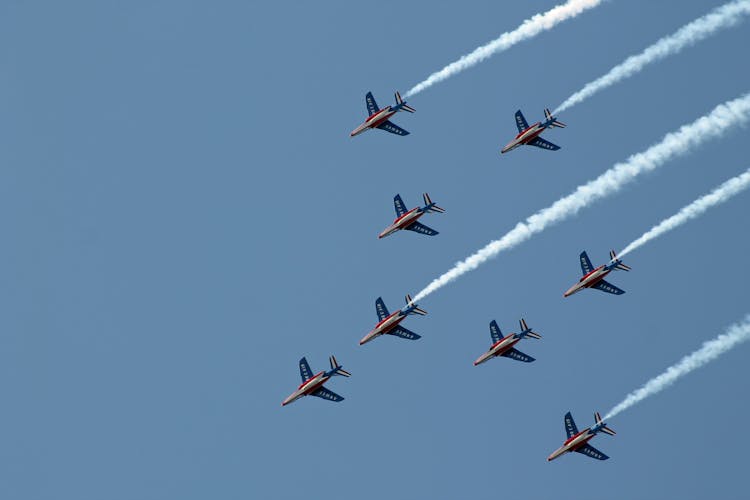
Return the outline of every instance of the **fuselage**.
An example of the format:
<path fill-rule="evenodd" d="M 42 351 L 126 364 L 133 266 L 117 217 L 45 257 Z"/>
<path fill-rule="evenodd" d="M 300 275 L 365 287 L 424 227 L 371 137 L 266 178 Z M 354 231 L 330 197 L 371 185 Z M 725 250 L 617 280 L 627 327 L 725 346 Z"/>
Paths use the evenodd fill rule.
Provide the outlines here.
<path fill-rule="evenodd" d="M 372 330 L 360 340 L 359 344 L 362 345 L 381 335 L 386 334 L 391 330 L 396 327 L 407 317 L 408 313 L 403 310 L 398 310 L 388 316 L 382 320 L 378 322 Z"/>
<path fill-rule="evenodd" d="M 349 136 L 353 137 L 362 133 L 370 129 L 378 126 L 386 121 L 398 111 L 393 109 L 392 110 L 391 106 L 387 106 L 382 109 L 377 111 L 369 116 L 365 121 L 351 132 Z"/>
<path fill-rule="evenodd" d="M 597 434 L 590 428 L 586 428 L 566 440 L 561 447 L 548 456 L 547 461 L 551 461 L 565 453 L 574 451 L 583 446 Z"/>
<path fill-rule="evenodd" d="M 501 150 L 501 153 L 505 153 L 514 149 L 519 146 L 529 143 L 538 137 L 548 126 L 547 122 L 543 123 L 541 122 L 537 122 L 520 133 Z"/>
<path fill-rule="evenodd" d="M 606 265 L 602 265 L 583 276 L 580 280 L 564 293 L 564 297 L 567 297 L 585 288 L 588 288 L 594 286 L 598 283 L 611 272 L 612 268 Z"/>
<path fill-rule="evenodd" d="M 284 406 L 293 402 L 302 397 L 310 394 L 316 391 L 322 387 L 324 383 L 330 379 L 331 375 L 332 374 L 321 371 L 303 383 L 291 394 L 283 401 L 281 405 Z"/>
<path fill-rule="evenodd" d="M 488 351 L 484 353 L 474 362 L 474 367 L 494 357 L 499 356 L 511 349 L 522 338 L 513 333 L 512 333 L 492 345 Z"/>
<path fill-rule="evenodd" d="M 380 239 L 385 237 L 397 231 L 405 228 L 416 221 L 427 212 L 418 207 L 416 207 L 395 219 L 393 223 L 381 232 L 378 237 Z"/>

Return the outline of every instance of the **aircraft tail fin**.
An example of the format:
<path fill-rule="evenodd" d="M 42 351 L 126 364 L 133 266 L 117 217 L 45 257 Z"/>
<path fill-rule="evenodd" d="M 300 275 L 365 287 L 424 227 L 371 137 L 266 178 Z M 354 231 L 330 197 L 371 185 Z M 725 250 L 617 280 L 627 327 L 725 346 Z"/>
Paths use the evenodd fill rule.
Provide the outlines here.
<path fill-rule="evenodd" d="M 395 94 L 395 98 L 397 105 L 400 105 L 402 110 L 412 113 L 416 111 L 413 107 L 407 105 L 405 101 L 403 99 L 398 91 L 396 91 Z"/>
<path fill-rule="evenodd" d="M 616 435 L 616 432 L 607 426 L 606 424 L 602 422 L 602 420 L 601 416 L 599 412 L 595 412 L 595 417 L 596 425 L 599 426 L 599 430 L 609 435 Z"/>
<path fill-rule="evenodd" d="M 410 294 L 407 294 L 405 298 L 407 306 L 413 307 L 411 312 L 421 315 L 426 315 L 427 313 L 426 311 L 418 307 L 414 302 Z"/>
<path fill-rule="evenodd" d="M 428 194 L 429 193 L 423 193 L 423 198 L 425 205 L 427 213 L 433 213 L 435 212 L 440 213 L 444 213 L 445 211 L 444 209 L 438 206 L 434 203 L 432 201 Z"/>
<path fill-rule="evenodd" d="M 632 268 L 624 264 L 617 258 L 615 250 L 611 250 L 610 253 L 611 260 L 615 263 L 615 268 L 620 269 L 618 270 L 630 271 Z"/>
<path fill-rule="evenodd" d="M 350 377 L 352 374 L 344 370 L 341 365 L 339 365 L 335 357 L 332 354 L 329 358 L 332 374 L 341 376 Z"/>
<path fill-rule="evenodd" d="M 528 326 L 525 320 L 526 319 L 521 318 L 519 322 L 520 326 L 522 332 L 526 332 L 525 335 L 532 338 L 537 339 L 542 339 L 541 335 L 531 330 Z"/>
<path fill-rule="evenodd" d="M 565 124 L 559 121 L 552 115 L 551 111 L 547 108 L 545 108 L 544 112 L 546 119 L 546 120 L 551 121 L 550 128 L 558 127 L 561 128 L 565 128 L 566 126 Z"/>

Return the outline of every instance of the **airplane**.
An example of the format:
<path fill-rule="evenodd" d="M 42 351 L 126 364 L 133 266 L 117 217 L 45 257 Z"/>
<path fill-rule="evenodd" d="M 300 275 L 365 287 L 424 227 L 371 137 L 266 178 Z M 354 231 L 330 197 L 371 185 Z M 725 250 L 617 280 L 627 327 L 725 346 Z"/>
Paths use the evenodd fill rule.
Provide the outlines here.
<path fill-rule="evenodd" d="M 405 101 L 401 97 L 400 92 L 395 92 L 396 106 L 390 106 L 380 109 L 375 101 L 372 92 L 366 93 L 366 104 L 369 115 L 367 119 L 350 133 L 351 138 L 373 128 L 377 128 L 398 135 L 404 136 L 409 135 L 409 132 L 399 127 L 388 120 L 392 116 L 400 111 L 406 111 L 414 114 L 415 109 L 407 105 Z"/>
<path fill-rule="evenodd" d="M 548 456 L 547 461 L 551 461 L 565 453 L 574 451 L 599 460 L 607 460 L 609 457 L 587 443 L 600 431 L 610 435 L 617 434 L 603 422 L 599 413 L 595 411 L 595 425 L 587 428 L 579 432 L 570 412 L 567 412 L 564 418 L 566 431 L 568 438 L 561 447 Z"/>
<path fill-rule="evenodd" d="M 289 404 L 304 396 L 310 395 L 336 402 L 344 400 L 341 396 L 323 387 L 323 384 L 329 380 L 332 376 L 340 376 L 349 377 L 352 375 L 343 369 L 338 363 L 333 355 L 329 357 L 331 371 L 321 371 L 314 375 L 304 356 L 299 362 L 299 368 L 302 382 L 298 388 L 281 403 L 282 406 Z"/>
<path fill-rule="evenodd" d="M 560 147 L 539 137 L 539 136 L 545 129 L 558 127 L 563 128 L 567 126 L 558 120 L 551 114 L 550 110 L 545 108 L 544 112 L 545 118 L 545 122 L 538 122 L 531 126 L 529 126 L 520 109 L 515 114 L 516 122 L 519 134 L 501 150 L 501 154 L 508 152 L 522 145 L 529 145 L 554 151 L 560 149 Z"/>
<path fill-rule="evenodd" d="M 579 281 L 563 294 L 565 298 L 585 288 L 594 288 L 611 294 L 620 295 L 626 292 L 602 279 L 614 269 L 628 271 L 632 270 L 629 266 L 625 265 L 618 259 L 614 250 L 610 250 L 611 261 L 594 269 L 585 251 L 579 255 L 583 276 Z"/>
<path fill-rule="evenodd" d="M 392 224 L 382 231 L 377 238 L 381 239 L 399 230 L 404 229 L 432 236 L 439 234 L 438 232 L 416 221 L 426 213 L 443 213 L 446 211 L 432 202 L 428 194 L 424 192 L 423 196 L 425 207 L 416 207 L 407 211 L 405 204 L 398 193 L 394 198 L 394 204 L 397 217 Z"/>
<path fill-rule="evenodd" d="M 474 367 L 494 357 L 503 356 L 524 362 L 532 362 L 536 359 L 519 351 L 512 347 L 519 341 L 526 336 L 537 339 L 541 339 L 541 335 L 531 330 L 523 318 L 520 322 L 521 333 L 512 333 L 503 337 L 495 319 L 490 324 L 490 332 L 493 343 L 489 350 L 483 354 L 474 362 Z"/>
<path fill-rule="evenodd" d="M 360 340 L 359 344 L 362 345 L 383 334 L 388 334 L 411 340 L 418 340 L 421 336 L 399 325 L 408 315 L 413 314 L 425 315 L 428 313 L 417 306 L 413 301 L 411 296 L 407 294 L 405 298 L 407 306 L 393 313 L 389 313 L 381 297 L 376 300 L 376 311 L 379 321 L 371 331 Z"/>

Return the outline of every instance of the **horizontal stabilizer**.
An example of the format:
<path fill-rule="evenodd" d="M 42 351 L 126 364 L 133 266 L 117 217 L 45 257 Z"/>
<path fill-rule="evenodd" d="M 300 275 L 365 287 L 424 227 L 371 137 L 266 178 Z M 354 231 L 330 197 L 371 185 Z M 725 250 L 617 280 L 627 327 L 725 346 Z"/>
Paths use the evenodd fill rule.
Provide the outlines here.
<path fill-rule="evenodd" d="M 445 211 L 444 209 L 438 206 L 432 202 L 430 197 L 429 197 L 428 193 L 424 193 L 423 198 L 427 212 L 433 212 L 444 213 Z"/>
<path fill-rule="evenodd" d="M 351 377 L 351 373 L 343 369 L 338 363 L 335 356 L 331 355 L 329 358 L 331 369 L 334 375 L 338 375 L 347 377 Z"/>
<path fill-rule="evenodd" d="M 414 303 L 412 298 L 410 294 L 405 295 L 405 299 L 407 306 L 411 307 L 413 313 L 421 315 L 427 315 L 426 311 L 420 308 L 415 304 Z"/>
<path fill-rule="evenodd" d="M 595 412 L 595 421 L 598 426 L 599 426 L 599 430 L 607 434 L 612 436 L 616 435 L 616 432 L 610 428 L 604 423 L 603 424 L 601 416 L 599 412 Z"/>
<path fill-rule="evenodd" d="M 614 250 L 611 250 L 610 253 L 611 261 L 615 263 L 615 267 L 620 270 L 629 271 L 632 269 L 632 268 L 624 264 L 618 259 Z"/>
<path fill-rule="evenodd" d="M 395 93 L 395 97 L 397 105 L 400 105 L 402 110 L 412 113 L 414 113 L 415 109 L 410 106 L 408 106 L 402 98 L 399 92 L 397 90 Z"/>

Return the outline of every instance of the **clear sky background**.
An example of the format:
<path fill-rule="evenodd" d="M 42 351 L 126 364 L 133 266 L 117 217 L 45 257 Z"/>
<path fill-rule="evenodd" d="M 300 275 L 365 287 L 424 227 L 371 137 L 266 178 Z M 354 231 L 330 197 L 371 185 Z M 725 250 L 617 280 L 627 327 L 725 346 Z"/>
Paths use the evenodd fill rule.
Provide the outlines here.
<path fill-rule="evenodd" d="M 578 253 L 585 248 L 595 264 L 692 200 L 748 168 L 748 129 L 734 130 L 492 261 L 420 303 L 429 316 L 409 318 L 404 325 L 424 337 L 415 343 L 387 336 L 360 348 L 357 341 L 376 323 L 374 300 L 381 295 L 393 311 L 435 277 L 527 216 L 687 122 L 750 90 L 750 23 L 746 22 L 660 63 L 559 116 L 569 127 L 544 133 L 561 151 L 521 148 L 501 157 L 499 150 L 516 132 L 512 113 L 521 107 L 530 122 L 626 57 L 713 8 L 719 1 L 611 1 L 410 99 L 418 113 L 393 119 L 412 134 L 405 138 L 377 131 L 352 139 L 348 133 L 366 117 L 364 94 L 372 90 L 381 106 L 454 59 L 555 4 L 551 2 L 165 2 L 2 2 L 0 8 L 0 215 L 4 238 L 0 250 L 0 498 L 21 499 L 478 498 L 746 498 L 749 346 L 742 346 L 610 422 L 618 436 L 598 436 L 592 444 L 613 458 L 602 463 L 574 453 L 548 464 L 544 458 L 564 441 L 563 414 L 572 411 L 580 427 L 592 424 L 594 410 L 605 412 L 631 391 L 750 311 L 747 297 L 750 195 L 746 193 L 627 256 L 634 272 L 614 274 L 610 281 L 628 292 L 619 297 L 588 290 L 564 300 L 561 294 L 580 277 Z M 299 385 L 298 359 L 305 355 L 315 371 L 325 368 L 332 352 L 353 376 L 333 379 L 327 386 L 347 399 L 337 404 L 309 397 L 281 409 L 280 402 Z M 472 361 L 490 345 L 488 323 L 495 318 L 506 333 L 514 330 L 521 316 L 545 338 L 517 346 L 538 360 L 529 365 L 502 358 L 474 368 Z M 426 190 L 447 212 L 423 220 L 441 233 L 432 238 L 405 231 L 378 242 L 377 234 L 394 219 L 392 197 L 399 192 L 411 208 Z"/>

